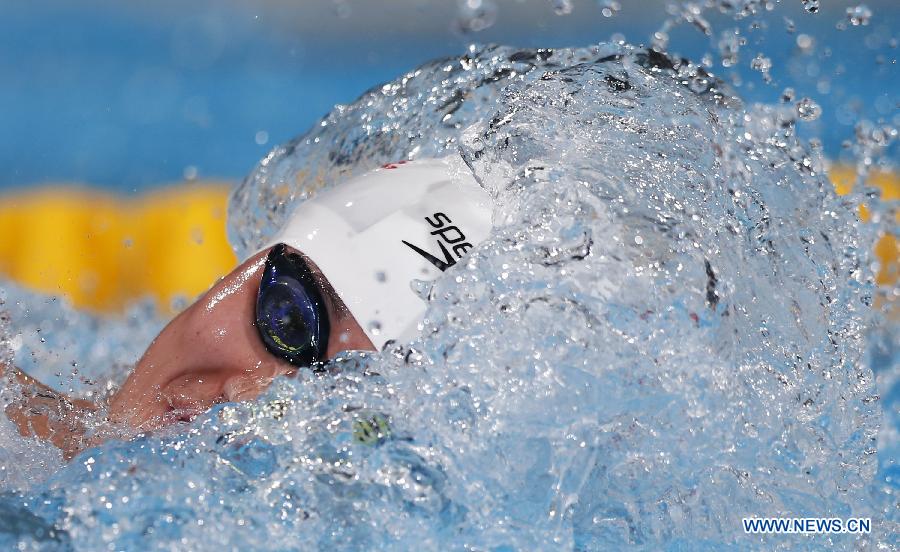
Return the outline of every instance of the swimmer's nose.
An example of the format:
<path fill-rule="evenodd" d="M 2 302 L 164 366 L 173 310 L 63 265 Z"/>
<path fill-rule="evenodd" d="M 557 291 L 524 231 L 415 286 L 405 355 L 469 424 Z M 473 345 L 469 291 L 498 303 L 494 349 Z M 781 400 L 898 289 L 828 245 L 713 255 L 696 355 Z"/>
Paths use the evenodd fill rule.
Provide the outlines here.
<path fill-rule="evenodd" d="M 296 367 L 268 352 L 260 338 L 255 323 L 256 299 L 268 251 L 264 251 L 252 257 L 212 287 L 206 294 L 171 321 L 152 343 L 110 403 L 110 421 L 127 424 L 137 429 L 151 429 L 181 420 L 188 420 L 219 402 L 252 399 L 262 392 L 275 377 L 293 372 Z M 338 341 L 343 347 L 330 347 L 327 353 L 330 358 L 340 350 L 356 348 L 371 348 L 370 343 L 354 320 L 352 326 Z"/>

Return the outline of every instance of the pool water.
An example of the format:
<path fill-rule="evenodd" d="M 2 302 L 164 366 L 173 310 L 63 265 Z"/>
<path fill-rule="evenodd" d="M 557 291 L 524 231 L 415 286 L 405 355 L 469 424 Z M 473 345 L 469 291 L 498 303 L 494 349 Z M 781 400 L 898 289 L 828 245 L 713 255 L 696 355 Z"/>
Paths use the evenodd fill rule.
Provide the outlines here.
<path fill-rule="evenodd" d="M 837 196 L 827 178 L 822 153 L 796 137 L 808 106 L 797 97 L 774 105 L 748 104 L 699 65 L 624 43 L 604 43 L 586 48 L 549 50 L 483 46 L 424 65 L 331 112 L 306 134 L 271 151 L 233 194 L 229 209 L 229 237 L 241 258 L 260 248 L 298 203 L 320 188 L 396 159 L 458 155 L 496 201 L 492 235 L 437 281 L 414 284 L 428 307 L 420 338 L 373 353 L 346 353 L 328 364 L 327 371 L 278 380 L 258 402 L 219 405 L 191 424 L 90 449 L 66 465 L 49 447 L 19 438 L 6 420 L 0 420 L 4 475 L 0 539 L 25 549 L 541 549 L 847 548 L 896 544 L 897 333 L 873 279 L 871 243 L 890 220 L 862 226 L 856 216 L 860 201 L 881 215 L 888 208 L 861 193 Z M 9 354 L 30 373 L 99 397 L 116 384 L 162 324 L 147 305 L 137 305 L 123 322 L 92 318 L 9 287 L 5 304 L 17 328 L 40 328 L 33 339 L 7 331 Z M 750 536 L 741 531 L 742 516 L 872 517 L 873 533 L 865 536 Z M 83 359 L 72 377 L 69 358 Z"/>

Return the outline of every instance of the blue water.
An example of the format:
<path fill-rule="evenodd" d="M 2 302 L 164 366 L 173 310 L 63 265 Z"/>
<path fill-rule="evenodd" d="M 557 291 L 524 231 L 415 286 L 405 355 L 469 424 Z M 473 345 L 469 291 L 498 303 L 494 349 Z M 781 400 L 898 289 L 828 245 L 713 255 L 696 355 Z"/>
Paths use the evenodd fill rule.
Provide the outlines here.
<path fill-rule="evenodd" d="M 879 319 L 870 267 L 873 225 L 861 226 L 854 215 L 860 196 L 836 197 L 824 171 L 824 157 L 794 136 L 802 125 L 797 104 L 749 105 L 698 68 L 647 50 L 609 43 L 575 50 L 533 51 L 510 47 L 471 49 L 464 55 L 427 64 L 325 117 L 306 134 L 271 151 L 236 192 L 229 211 L 230 238 L 242 255 L 270 238 L 287 212 L 310 193 L 310 182 L 328 183 L 403 156 L 458 155 L 496 201 L 493 232 L 467 258 L 434 282 L 415 284 L 428 306 L 421 336 L 374 354 L 348 353 L 328 364 L 326 371 L 279 379 L 257 402 L 219 405 L 189 425 L 131 439 L 127 433 L 64 464 L 50 446 L 23 439 L 0 417 L 2 544 L 29 549 L 417 549 L 431 550 L 806 549 L 892 546 L 897 533 L 893 426 L 883 429 L 879 390 L 897 386 L 896 326 Z M 11 321 L 4 335 L 15 361 L 42 379 L 80 367 L 72 387 L 100 395 L 121 378 L 160 323 L 137 308 L 125 322 L 97 320 L 11 288 L 4 296 Z M 741 529 L 742 516 L 872 517 L 870 536 L 747 536 Z M 889 413 L 896 407 L 894 392 L 884 393 Z M 2 399 L 14 400 L 14 387 L 6 386 Z"/>
<path fill-rule="evenodd" d="M 401 157 L 459 155 L 497 201 L 494 231 L 469 257 L 434 283 L 417 285 L 429 309 L 424 335 L 376 354 L 348 354 L 331 363 L 327 372 L 279 380 L 258 402 L 220 405 L 190 425 L 132 439 L 128 433 L 65 464 L 52 446 L 20 438 L 0 415 L 0 547 L 30 549 L 576 549 L 766 549 L 897 548 L 900 369 L 896 326 L 878 310 L 884 298 L 873 283 L 872 244 L 880 232 L 896 232 L 891 203 L 868 200 L 864 191 L 839 199 L 825 177 L 826 158 L 897 163 L 896 142 L 879 151 L 877 131 L 852 128 L 861 117 L 897 123 L 896 48 L 885 45 L 898 26 L 893 3 L 874 3 L 871 25 L 836 31 L 846 5 L 831 3 L 813 17 L 796 1 L 757 18 L 714 17 L 714 43 L 732 25 L 768 39 L 743 46 L 736 73 L 711 63 L 721 83 L 691 64 L 618 43 L 549 51 L 464 46 L 470 39 L 446 31 L 457 9 L 335 13 L 331 2 L 303 11 L 284 3 L 262 10 L 227 4 L 133 6 L 44 4 L 42 8 L 3 5 L 1 112 L 5 187 L 52 179 L 83 180 L 118 190 L 140 190 L 196 167 L 199 177 L 248 177 L 231 198 L 228 235 L 242 258 L 270 239 L 292 207 L 309 196 L 308 180 L 330 183 Z M 0 355 L 46 382 L 98 400 L 119 383 L 164 322 L 143 304 L 121 319 L 98 318 L 4 284 Z M 638 9 L 604 20 L 594 4 L 577 4 L 573 16 L 557 17 L 545 3 L 500 6 L 496 24 L 473 37 L 528 45 L 591 44 L 615 31 L 640 42 L 661 25 L 664 10 Z M 872 536 L 749 537 L 740 530 L 741 516 L 871 516 Z M 673 30 L 668 47 L 697 60 L 717 48 L 691 28 Z M 772 59 L 772 86 L 748 66 L 758 51 Z M 854 214 L 865 200 L 881 223 L 861 226 Z M 808 56 L 795 50 L 800 31 L 820 41 Z M 823 106 L 821 117 L 804 120 L 807 95 Z M 450 56 L 403 77 L 416 63 L 436 55 Z M 4 385 L 0 401 L 15 401 L 15 386 Z M 410 16 L 432 22 L 411 33 Z M 794 35 L 784 29 L 786 15 L 797 23 Z M 366 427 L 382 430 L 377 437 L 361 438 Z M 796 95 L 780 99 L 789 84 Z"/>
<path fill-rule="evenodd" d="M 458 9 L 454 2 L 392 2 L 384 6 L 350 4 L 346 14 L 331 0 L 253 4 L 213 1 L 136 3 L 49 0 L 41 3 L 0 1 L 0 190 L 48 181 L 76 181 L 128 193 L 191 176 L 240 180 L 266 151 L 301 132 L 338 103 L 349 103 L 365 90 L 430 59 L 460 51 L 471 41 L 554 47 L 595 43 L 618 33 L 634 43 L 647 43 L 666 15 L 662 0 L 623 1 L 619 15 L 603 18 L 598 2 L 576 2 L 572 15 L 556 16 L 546 0 L 500 3 L 495 24 L 483 31 L 464 35 L 452 30 Z M 788 84 L 823 105 L 824 117 L 802 132 L 822 137 L 828 157 L 842 157 L 842 141 L 853 136 L 853 126 L 859 118 L 895 118 L 900 80 L 896 64 L 897 50 L 886 45 L 900 24 L 900 6 L 893 0 L 869 1 L 875 15 L 871 25 L 839 31 L 834 28 L 851 2 L 826 2 L 815 16 L 804 13 L 798 0 L 780 3 L 777 10 L 755 19 L 768 28 L 744 31 L 749 40 L 734 71 L 742 79 L 741 92 L 745 99 L 775 101 Z M 710 39 L 687 25 L 672 32 L 672 48 L 695 60 L 712 51 L 730 16 L 708 15 L 717 33 Z M 769 86 L 748 65 L 759 49 L 777 53 Z M 798 56 L 795 41 L 801 32 L 833 48 L 829 57 L 820 49 L 811 57 Z M 786 32 L 785 16 L 796 22 L 796 33 Z M 816 90 L 819 80 L 828 80 L 828 89 Z"/>

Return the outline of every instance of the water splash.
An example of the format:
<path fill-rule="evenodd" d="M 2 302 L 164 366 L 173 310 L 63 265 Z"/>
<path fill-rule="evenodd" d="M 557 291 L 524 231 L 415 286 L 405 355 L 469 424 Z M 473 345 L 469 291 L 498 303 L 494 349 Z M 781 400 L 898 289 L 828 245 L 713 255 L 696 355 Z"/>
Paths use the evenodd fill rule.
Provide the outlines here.
<path fill-rule="evenodd" d="M 219 406 L 192 426 L 90 450 L 65 468 L 54 449 L 18 438 L 4 419 L 0 427 L 4 463 L 2 513 L 11 522 L 0 534 L 3 544 L 39 547 L 201 549 L 269 546 L 276 541 L 292 548 L 580 548 L 726 546 L 806 547 L 810 541 L 783 537 L 752 541 L 739 531 L 742 515 L 872 515 L 876 533 L 868 538 L 834 537 L 839 546 L 887 546 L 898 528 L 895 467 L 876 465 L 897 450 L 897 433 L 883 432 L 873 455 L 880 414 L 874 388 L 894 390 L 899 372 L 896 329 L 868 306 L 896 291 L 874 289 L 870 244 L 890 231 L 897 208 L 864 183 L 898 135 L 891 125 L 860 122 L 851 151 L 859 162 L 857 187 L 846 199 L 834 197 L 819 150 L 796 139 L 796 125 L 819 118 L 817 103 L 786 89 L 782 106 L 746 106 L 704 69 L 661 53 L 614 44 L 574 50 L 471 49 L 466 55 L 425 65 L 332 112 L 307 134 L 272 151 L 235 193 L 229 212 L 230 237 L 243 257 L 265 244 L 297 202 L 349 176 L 401 158 L 462 155 L 483 185 L 497 197 L 496 230 L 464 264 L 433 284 L 418 284 L 430 307 L 422 338 L 372 355 L 344 355 L 325 374 L 281 380 L 257 403 Z M 19 364 L 62 387 L 99 396 L 118 381 L 162 323 L 139 308 L 122 329 L 12 290 L 6 300 L 17 334 L 3 333 Z M 688 7 L 672 15 L 709 35 L 702 10 Z M 768 2 L 716 2 L 744 18 Z M 859 205 L 869 205 L 875 224 L 860 226 L 853 215 Z M 728 31 L 735 41 L 722 50 L 737 63 L 744 36 Z M 86 380 L 67 377 L 74 358 Z"/>
<path fill-rule="evenodd" d="M 770 83 L 772 82 L 772 78 L 770 74 L 772 67 L 772 60 L 761 53 L 759 53 L 752 59 L 750 64 L 751 68 L 761 73 L 765 82 Z"/>
<path fill-rule="evenodd" d="M 822 110 L 818 104 L 809 98 L 803 98 L 796 104 L 797 114 L 800 119 L 806 121 L 813 121 L 817 119 L 821 116 Z"/>
<path fill-rule="evenodd" d="M 722 66 L 727 68 L 735 66 L 739 60 L 739 53 L 742 46 L 746 44 L 746 39 L 740 36 L 738 29 L 731 29 L 722 32 L 718 44 L 718 51 L 721 61 Z"/>
<path fill-rule="evenodd" d="M 236 193 L 229 215 L 231 237 L 244 254 L 261 246 L 296 202 L 350 175 L 405 156 L 460 155 L 497 202 L 494 233 L 465 262 L 421 289 L 429 304 L 422 337 L 375 354 L 347 354 L 329 364 L 328 372 L 280 380 L 255 403 L 221 405 L 189 426 L 89 450 L 44 481 L 29 483 L 3 504 L 20 525 L 3 537 L 11 544 L 76 542 L 80 548 L 169 548 L 262 547 L 277 541 L 293 548 L 554 548 L 679 547 L 691 542 L 753 547 L 739 528 L 742 515 L 866 515 L 874 517 L 880 543 L 896 524 L 871 505 L 874 439 L 879 417 L 871 370 L 860 359 L 872 288 L 867 244 L 861 240 L 851 205 L 834 195 L 820 156 L 795 139 L 796 106 L 746 106 L 704 69 L 651 50 L 606 44 L 572 51 L 474 47 L 464 56 L 428 64 L 333 111 L 308 134 L 270 153 Z M 803 541 L 783 536 L 763 541 L 772 546 L 803 546 Z"/>

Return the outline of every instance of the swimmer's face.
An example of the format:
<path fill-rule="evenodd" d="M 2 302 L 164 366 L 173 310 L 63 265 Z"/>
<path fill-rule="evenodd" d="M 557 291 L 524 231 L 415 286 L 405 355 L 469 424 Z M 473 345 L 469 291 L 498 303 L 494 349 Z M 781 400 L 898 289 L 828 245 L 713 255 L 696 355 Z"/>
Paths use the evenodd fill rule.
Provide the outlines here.
<path fill-rule="evenodd" d="M 276 377 L 290 374 L 311 360 L 326 360 L 345 350 L 375 350 L 372 343 L 314 264 L 294 250 L 287 248 L 274 251 L 267 249 L 250 258 L 206 292 L 202 297 L 171 321 L 151 344 L 123 386 L 110 402 L 111 420 L 142 429 L 150 429 L 180 420 L 188 420 L 219 402 L 253 399 Z M 285 309 L 294 309 L 294 315 L 306 313 L 307 321 L 319 321 L 320 334 L 306 340 L 276 326 Z M 279 266 L 298 275 L 304 286 L 295 288 L 286 287 L 272 277 Z M 259 308 L 260 319 L 257 324 L 257 303 L 261 298 L 271 308 Z M 314 310 L 306 299 L 319 301 Z M 269 289 L 269 297 L 260 297 L 261 283 L 265 294 Z"/>

